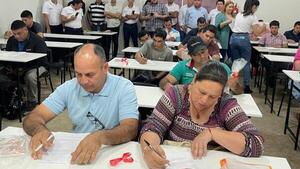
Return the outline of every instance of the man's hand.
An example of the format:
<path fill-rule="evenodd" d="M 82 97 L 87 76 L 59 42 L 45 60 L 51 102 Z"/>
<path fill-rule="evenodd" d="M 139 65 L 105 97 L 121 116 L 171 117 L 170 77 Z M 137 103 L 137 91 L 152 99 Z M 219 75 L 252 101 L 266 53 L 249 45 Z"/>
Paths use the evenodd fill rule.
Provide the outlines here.
<path fill-rule="evenodd" d="M 48 138 L 51 134 L 51 132 L 47 130 L 43 130 L 38 132 L 31 138 L 30 145 L 30 147 L 32 152 L 31 155 L 33 159 L 37 160 L 42 158 L 43 152 L 47 151 L 53 144 L 53 139 L 49 140 L 49 141 L 47 140 Z M 37 151 L 35 151 L 38 147 L 41 143 L 42 144 L 42 148 L 41 148 Z"/>
<path fill-rule="evenodd" d="M 141 58 L 137 60 L 140 64 L 147 64 L 147 58 L 141 57 Z"/>
<path fill-rule="evenodd" d="M 94 161 L 96 157 L 98 151 L 101 147 L 102 143 L 100 137 L 99 138 L 99 133 L 95 132 L 96 133 L 92 133 L 85 137 L 79 144 L 76 149 L 71 155 L 72 155 L 71 164 L 88 164 Z"/>
<path fill-rule="evenodd" d="M 209 133 L 209 129 L 206 129 L 198 135 L 192 142 L 192 144 L 191 148 L 192 154 L 194 158 L 201 158 L 201 157 L 206 155 L 207 153 L 207 147 L 208 143 L 212 140 L 212 136 L 210 132 Z"/>

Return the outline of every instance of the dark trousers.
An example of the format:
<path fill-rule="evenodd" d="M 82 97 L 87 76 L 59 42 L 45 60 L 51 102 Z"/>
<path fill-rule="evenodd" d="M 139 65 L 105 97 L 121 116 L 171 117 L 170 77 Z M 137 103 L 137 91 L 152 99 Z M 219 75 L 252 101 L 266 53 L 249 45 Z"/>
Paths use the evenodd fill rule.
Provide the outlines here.
<path fill-rule="evenodd" d="M 81 28 L 75 28 L 65 27 L 65 34 L 70 34 L 79 35 L 83 35 L 83 29 Z"/>
<path fill-rule="evenodd" d="M 131 37 L 134 47 L 138 47 L 138 28 L 137 23 L 133 24 L 130 24 L 124 23 L 123 26 L 124 43 L 124 48 L 128 47 L 129 45 L 130 39 Z M 125 56 L 128 57 L 129 57 L 129 53 L 125 53 Z"/>
<path fill-rule="evenodd" d="M 107 59 L 108 61 L 109 59 L 109 53 L 111 41 L 113 41 L 113 49 L 112 58 L 116 57 L 118 52 L 118 45 L 119 41 L 118 43 L 119 35 L 119 28 L 121 27 L 114 27 L 112 28 L 107 28 L 107 30 L 109 30 L 113 32 L 117 32 L 117 34 L 111 36 L 111 38 L 109 37 L 106 38 L 106 42 L 105 46 L 106 44 L 108 49 L 108 53 L 107 55 L 107 51 L 105 51 Z"/>
<path fill-rule="evenodd" d="M 51 34 L 52 33 L 63 34 L 63 27 L 61 24 L 56 26 L 52 26 L 50 25 Z"/>

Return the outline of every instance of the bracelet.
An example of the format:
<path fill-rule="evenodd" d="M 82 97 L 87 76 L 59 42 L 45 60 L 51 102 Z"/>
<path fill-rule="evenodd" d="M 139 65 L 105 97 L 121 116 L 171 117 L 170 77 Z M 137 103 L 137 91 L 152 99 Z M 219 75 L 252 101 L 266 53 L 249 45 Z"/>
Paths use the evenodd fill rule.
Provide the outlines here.
<path fill-rule="evenodd" d="M 212 133 L 211 128 L 208 128 L 208 130 L 211 135 L 211 139 L 214 140 L 213 138 L 213 134 Z"/>

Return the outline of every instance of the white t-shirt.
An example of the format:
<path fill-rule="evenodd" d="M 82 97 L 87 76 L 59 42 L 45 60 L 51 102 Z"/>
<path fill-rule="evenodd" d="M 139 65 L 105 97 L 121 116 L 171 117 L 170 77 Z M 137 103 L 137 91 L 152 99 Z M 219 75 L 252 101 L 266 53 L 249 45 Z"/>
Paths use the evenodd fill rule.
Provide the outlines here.
<path fill-rule="evenodd" d="M 172 5 L 170 5 L 166 4 L 166 5 L 168 12 L 175 12 L 175 11 L 179 12 L 179 5 L 173 2 Z M 172 25 L 173 25 L 177 24 L 178 20 L 178 18 L 172 18 Z"/>
<path fill-rule="evenodd" d="M 105 12 L 120 13 L 122 13 L 122 9 L 121 5 L 116 4 L 115 6 L 112 6 L 111 3 L 107 3 L 106 5 L 105 3 Z M 120 26 L 120 21 L 119 19 L 115 19 L 115 18 L 110 19 L 106 17 L 107 27 L 110 28 L 116 27 Z"/>
<path fill-rule="evenodd" d="M 258 24 L 258 20 L 256 16 L 257 15 L 251 15 L 245 16 L 244 17 L 242 13 L 238 13 L 236 16 L 234 25 L 232 31 L 236 33 L 251 33 L 252 31 L 252 25 L 256 24 L 257 22 Z"/>
<path fill-rule="evenodd" d="M 209 21 L 210 19 L 210 24 L 213 25 L 215 25 L 215 21 L 216 15 L 220 13 L 221 11 L 216 10 L 218 9 L 213 9 L 209 12 L 208 19 Z"/>
<path fill-rule="evenodd" d="M 43 5 L 42 12 L 43 14 L 47 14 L 48 15 L 49 25 L 54 26 L 60 25 L 61 24 L 61 20 L 60 15 L 63 8 L 62 4 L 59 3 L 55 4 L 50 0 L 49 1 L 45 1 Z"/>
<path fill-rule="evenodd" d="M 183 5 L 180 9 L 179 11 L 178 20 L 180 26 L 186 25 L 185 24 L 185 15 L 188 8 L 188 6 L 187 5 Z"/>
<path fill-rule="evenodd" d="M 132 8 L 127 7 L 129 6 L 124 7 L 122 14 L 123 18 L 124 17 L 127 15 L 132 15 L 133 10 L 134 12 L 134 14 L 140 14 L 140 11 L 138 7 L 134 5 L 133 6 Z M 138 22 L 138 18 L 135 20 L 129 20 L 125 21 L 125 23 L 130 24 L 134 24 Z"/>
<path fill-rule="evenodd" d="M 67 23 L 65 23 L 65 27 L 75 28 L 74 29 L 80 28 L 82 27 L 82 23 L 81 23 L 83 15 L 83 12 L 81 8 L 79 10 L 75 10 L 71 5 L 69 6 L 68 6 L 64 8 L 63 9 L 61 13 L 61 15 L 66 16 L 64 17 L 70 18 L 71 16 L 75 16 L 77 12 L 79 13 L 76 18 L 76 19 Z"/>

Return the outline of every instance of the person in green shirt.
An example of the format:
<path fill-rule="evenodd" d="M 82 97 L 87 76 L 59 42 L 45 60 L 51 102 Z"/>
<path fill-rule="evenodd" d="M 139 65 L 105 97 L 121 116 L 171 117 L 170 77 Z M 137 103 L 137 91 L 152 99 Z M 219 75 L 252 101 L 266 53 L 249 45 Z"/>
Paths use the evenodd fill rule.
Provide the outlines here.
<path fill-rule="evenodd" d="M 191 59 L 181 61 L 172 69 L 170 73 L 161 80 L 159 84 L 162 89 L 166 89 L 168 86 L 178 84 L 189 84 L 193 81 L 194 77 L 201 68 L 210 60 L 207 47 L 199 37 L 192 37 L 188 42 L 187 44 L 188 52 L 191 57 Z M 228 83 L 229 89 L 235 94 L 240 94 L 243 92 L 243 88 L 238 82 L 238 77 L 231 76 L 232 73 L 230 69 L 226 64 L 222 63 L 222 64 L 226 70 L 229 78 Z"/>
<path fill-rule="evenodd" d="M 227 1 L 225 4 L 224 12 L 218 13 L 215 20 L 215 24 L 217 28 L 217 36 L 222 47 L 222 49 L 220 50 L 221 56 L 222 54 L 224 61 L 227 57 L 226 56 L 227 54 L 229 58 L 229 56 L 227 53 L 229 46 L 228 48 L 230 34 L 231 30 L 231 26 L 234 22 L 233 12 L 234 4 L 232 1 Z"/>

